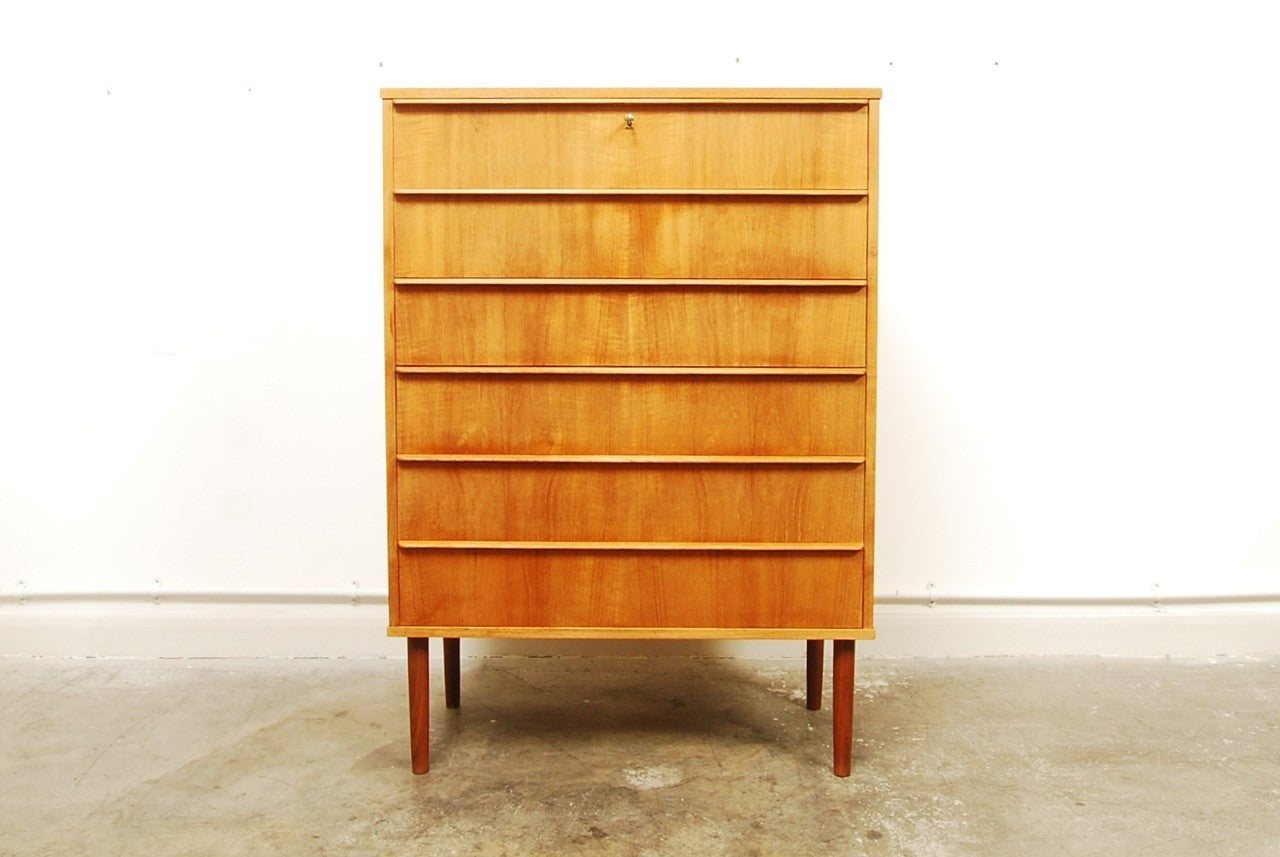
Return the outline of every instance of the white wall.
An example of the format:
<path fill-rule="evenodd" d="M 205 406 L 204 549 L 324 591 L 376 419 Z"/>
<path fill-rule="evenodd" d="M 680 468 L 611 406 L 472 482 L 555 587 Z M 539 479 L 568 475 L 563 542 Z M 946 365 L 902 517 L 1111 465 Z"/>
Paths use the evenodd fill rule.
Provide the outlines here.
<path fill-rule="evenodd" d="M 23 648 L 22 635 L 71 611 L 101 613 L 160 595 L 161 609 L 194 593 L 223 593 L 229 608 L 254 592 L 260 605 L 363 595 L 372 634 L 382 626 L 383 568 L 380 87 L 466 85 L 822 85 L 883 87 L 878 552 L 878 590 L 887 602 L 1117 603 L 1244 600 L 1280 619 L 1280 277 L 1277 268 L 1280 133 L 1273 93 L 1280 66 L 1260 4 L 790 3 L 365 3 L 358 6 L 234 1 L 200 7 L 168 3 L 28 3 L 8 11 L 0 37 L 0 219 L 5 249 L 0 254 L 0 630 L 0 651 Z"/>

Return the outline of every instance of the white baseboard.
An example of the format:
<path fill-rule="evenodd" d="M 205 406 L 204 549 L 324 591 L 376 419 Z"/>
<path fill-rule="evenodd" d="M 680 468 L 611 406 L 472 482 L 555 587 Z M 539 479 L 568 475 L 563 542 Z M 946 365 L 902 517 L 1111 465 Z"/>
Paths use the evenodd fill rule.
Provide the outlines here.
<path fill-rule="evenodd" d="M 286 603 L 216 603 L 82 602 L 62 600 L 0 603 L 0 655 L 71 657 L 319 657 L 404 657 L 404 641 L 385 637 L 386 604 Z M 1060 604 L 1051 606 L 1013 603 L 934 606 L 894 604 L 876 606 L 877 639 L 858 645 L 859 658 L 1071 655 L 1151 657 L 1210 657 L 1220 655 L 1272 655 L 1280 653 L 1280 601 L 1235 604 L 1185 603 L 1160 609 L 1152 607 Z M 544 655 L 687 656 L 757 658 L 803 657 L 804 647 L 793 641 L 477 640 L 464 642 L 464 656 Z"/>

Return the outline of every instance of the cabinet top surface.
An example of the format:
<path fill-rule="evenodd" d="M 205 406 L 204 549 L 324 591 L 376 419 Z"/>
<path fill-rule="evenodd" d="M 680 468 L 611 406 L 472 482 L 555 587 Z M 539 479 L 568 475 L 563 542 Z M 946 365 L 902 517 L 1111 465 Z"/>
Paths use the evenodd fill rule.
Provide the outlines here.
<path fill-rule="evenodd" d="M 382 99 L 396 101 L 555 102 L 565 100 L 598 101 L 669 101 L 673 100 L 688 101 L 824 101 L 828 102 L 873 100 L 882 97 L 880 88 L 385 88 L 380 91 Z"/>

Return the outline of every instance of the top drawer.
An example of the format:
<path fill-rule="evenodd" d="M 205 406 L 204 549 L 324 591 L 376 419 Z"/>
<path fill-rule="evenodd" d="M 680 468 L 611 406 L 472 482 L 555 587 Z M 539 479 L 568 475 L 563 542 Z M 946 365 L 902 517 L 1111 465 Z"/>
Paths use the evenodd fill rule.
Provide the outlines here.
<path fill-rule="evenodd" d="M 617 103 L 552 105 L 396 104 L 393 119 L 393 189 L 585 188 L 754 189 L 861 189 L 867 186 L 868 112 L 864 104 L 675 104 Z"/>

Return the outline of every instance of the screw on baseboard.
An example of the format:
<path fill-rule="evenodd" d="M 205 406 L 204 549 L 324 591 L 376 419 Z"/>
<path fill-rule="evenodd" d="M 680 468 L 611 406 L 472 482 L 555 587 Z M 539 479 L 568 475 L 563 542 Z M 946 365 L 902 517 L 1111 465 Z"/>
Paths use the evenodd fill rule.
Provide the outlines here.
<path fill-rule="evenodd" d="M 351 583 L 352 588 L 351 597 L 351 602 L 352 606 L 359 606 L 359 589 L 360 585 L 358 580 L 352 580 Z"/>
<path fill-rule="evenodd" d="M 927 607 L 932 608 L 936 606 L 935 585 L 933 582 L 927 582 L 927 588 L 928 598 L 927 603 Z"/>
<path fill-rule="evenodd" d="M 22 578 L 16 581 L 17 601 L 20 606 L 25 605 L 26 601 L 26 582 Z"/>
<path fill-rule="evenodd" d="M 161 605 L 161 590 L 162 582 L 160 578 L 154 579 L 153 600 L 153 604 L 157 605 Z"/>
<path fill-rule="evenodd" d="M 1159 613 L 1164 613 L 1165 609 L 1160 596 L 1160 584 L 1157 582 L 1152 584 L 1153 600 L 1153 609 Z"/>

